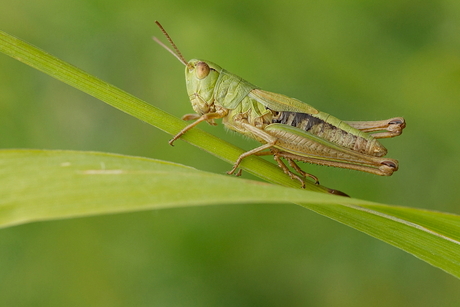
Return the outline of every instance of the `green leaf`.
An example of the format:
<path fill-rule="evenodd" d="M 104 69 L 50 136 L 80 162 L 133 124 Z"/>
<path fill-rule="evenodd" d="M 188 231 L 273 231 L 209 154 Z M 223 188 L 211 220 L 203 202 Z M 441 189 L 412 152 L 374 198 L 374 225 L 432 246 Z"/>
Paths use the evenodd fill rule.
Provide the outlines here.
<path fill-rule="evenodd" d="M 410 208 L 383 205 L 360 200 L 268 184 L 200 171 L 192 168 L 172 163 L 144 158 L 111 154 L 67 151 L 23 150 L 0 150 L 0 228 L 30 222 L 114 213 L 165 208 L 205 205 L 264 203 L 294 203 L 317 212 L 395 246 L 455 276 L 460 278 L 460 216 Z"/>
<path fill-rule="evenodd" d="M 328 195 L 329 189 L 307 183 L 307 189 L 322 192 L 317 193 L 208 173 L 171 163 L 142 158 L 109 154 L 62 151 L 20 150 L 2 150 L 0 154 L 0 227 L 6 227 L 27 222 L 171 207 L 219 204 L 271 203 L 295 203 L 350 226 L 406 251 L 427 262 L 455 276 L 460 278 L 460 217 L 445 213 L 376 204 L 360 200 Z M 46 73 L 170 134 L 175 134 L 185 127 L 185 123 L 133 96 L 64 62 L 29 44 L 0 31 L 0 51 Z M 198 129 L 192 129 L 182 139 L 232 164 L 243 151 Z M 257 157 L 251 157 L 243 161 L 241 168 L 265 180 L 291 187 L 298 187 L 298 183 L 291 180 L 275 165 Z"/>

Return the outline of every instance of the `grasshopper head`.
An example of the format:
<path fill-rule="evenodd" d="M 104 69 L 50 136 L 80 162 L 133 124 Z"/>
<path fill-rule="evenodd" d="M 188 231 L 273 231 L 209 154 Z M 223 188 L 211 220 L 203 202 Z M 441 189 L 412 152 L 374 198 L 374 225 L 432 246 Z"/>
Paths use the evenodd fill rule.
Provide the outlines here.
<path fill-rule="evenodd" d="M 202 110 L 206 110 L 206 106 L 213 104 L 213 94 L 216 83 L 222 69 L 220 66 L 211 62 L 197 59 L 192 59 L 187 64 L 185 70 L 186 83 L 187 91 L 196 112 L 197 110 L 195 106 Z"/>
<path fill-rule="evenodd" d="M 160 41 L 157 37 L 152 38 L 186 66 L 185 69 L 186 85 L 188 94 L 192 104 L 193 109 L 199 114 L 204 114 L 212 111 L 214 102 L 213 95 L 215 86 L 222 69 L 221 67 L 211 62 L 201 60 L 193 59 L 187 62 L 169 35 L 158 21 L 154 21 L 159 27 L 170 43 L 174 50 L 171 49 Z"/>

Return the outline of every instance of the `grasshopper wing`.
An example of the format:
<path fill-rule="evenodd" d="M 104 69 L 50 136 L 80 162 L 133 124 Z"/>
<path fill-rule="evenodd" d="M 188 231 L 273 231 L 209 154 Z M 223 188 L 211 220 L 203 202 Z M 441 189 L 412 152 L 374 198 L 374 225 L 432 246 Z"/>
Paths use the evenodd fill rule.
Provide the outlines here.
<path fill-rule="evenodd" d="M 274 111 L 285 111 L 302 113 L 313 114 L 317 114 L 320 112 L 311 106 L 297 99 L 289 97 L 284 95 L 266 91 L 258 89 L 254 89 L 249 93 L 249 97 L 264 105 L 268 108 Z"/>

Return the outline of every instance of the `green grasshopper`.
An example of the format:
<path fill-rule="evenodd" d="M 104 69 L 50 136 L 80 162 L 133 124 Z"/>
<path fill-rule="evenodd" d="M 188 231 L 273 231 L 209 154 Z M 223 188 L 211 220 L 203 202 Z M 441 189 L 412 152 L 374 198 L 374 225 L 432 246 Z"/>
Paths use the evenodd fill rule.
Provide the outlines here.
<path fill-rule="evenodd" d="M 170 145 L 189 130 L 204 121 L 216 126 L 215 119 L 222 119 L 222 123 L 228 128 L 258 141 L 263 145 L 241 154 L 228 174 L 235 173 L 243 159 L 252 155 L 272 155 L 281 169 L 293 179 L 300 181 L 304 188 L 307 175 L 319 184 L 318 178 L 303 171 L 294 161 L 299 161 L 321 165 L 357 170 L 383 176 L 391 176 L 398 168 L 398 160 L 383 158 L 388 151 L 377 139 L 399 136 L 405 126 L 405 119 L 398 117 L 380 121 L 342 121 L 299 100 L 280 94 L 265 91 L 209 61 L 194 59 L 187 62 L 160 23 L 156 22 L 176 52 L 170 49 L 154 36 L 154 40 L 171 53 L 184 64 L 187 90 L 195 114 L 185 114 L 182 119 L 195 121 L 183 129 L 169 141 Z M 284 158 L 297 173 L 293 173 L 280 158 Z M 338 191 L 331 190 L 339 194 L 344 194 Z"/>

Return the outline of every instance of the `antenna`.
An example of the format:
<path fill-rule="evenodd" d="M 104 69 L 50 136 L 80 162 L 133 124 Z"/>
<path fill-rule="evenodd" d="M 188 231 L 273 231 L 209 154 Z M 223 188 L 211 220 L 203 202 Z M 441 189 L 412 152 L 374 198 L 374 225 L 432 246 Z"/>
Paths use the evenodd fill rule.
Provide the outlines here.
<path fill-rule="evenodd" d="M 187 62 L 169 35 L 163 27 L 158 21 L 154 21 L 161 30 L 168 40 L 172 46 L 174 48 L 175 52 L 172 50 L 167 46 L 161 42 L 158 38 L 154 37 L 151 38 L 173 55 L 181 62 L 185 65 L 187 65 Z"/>

